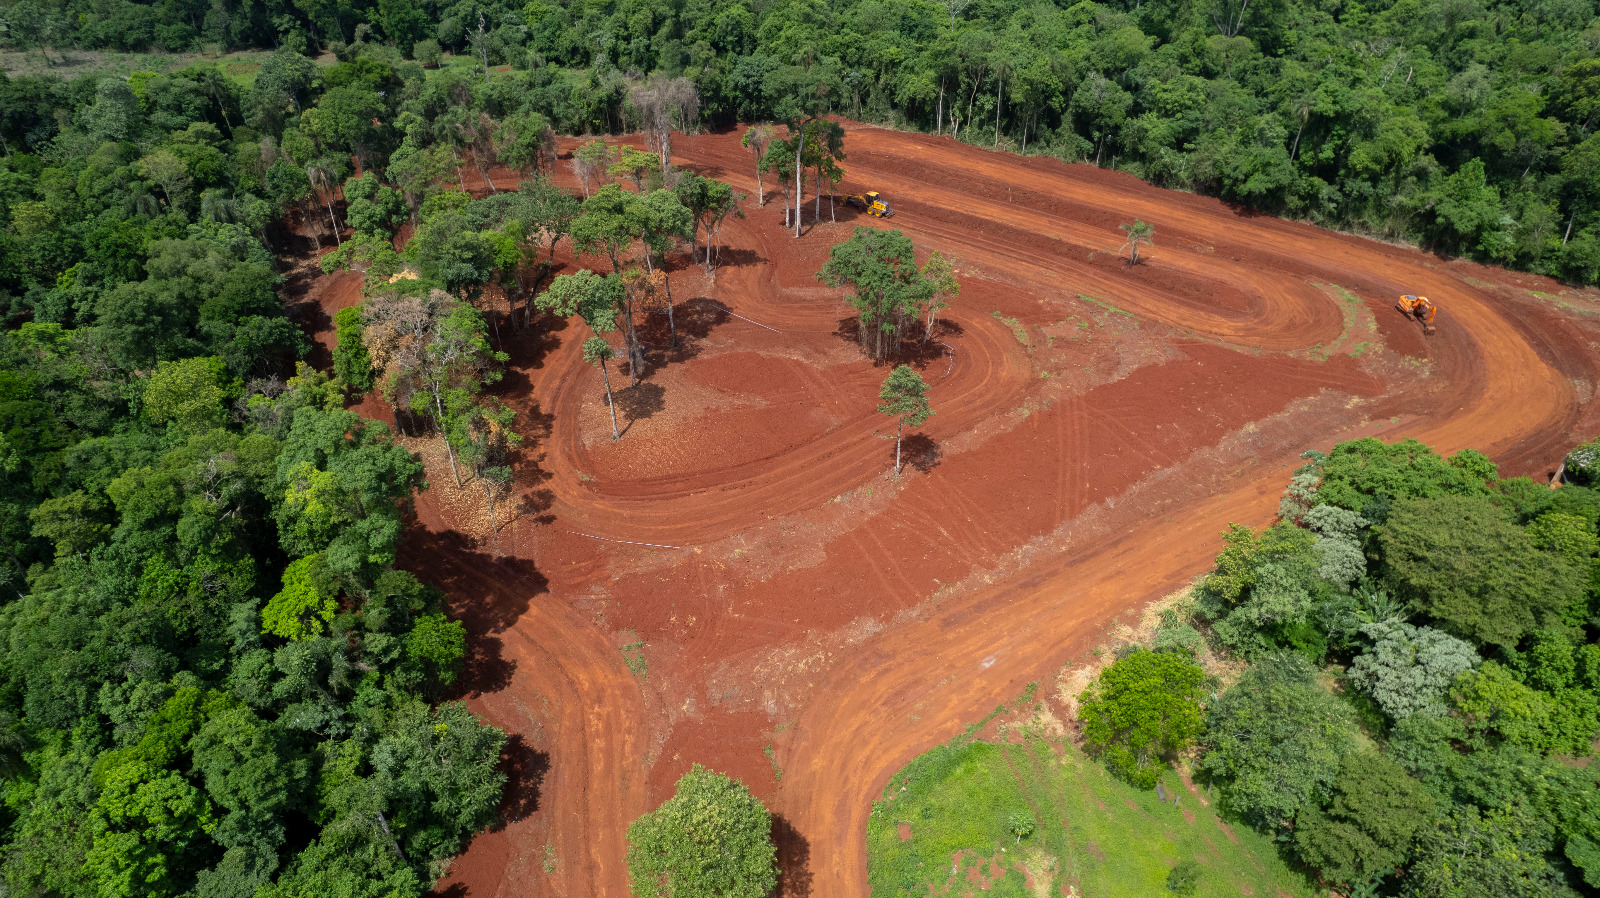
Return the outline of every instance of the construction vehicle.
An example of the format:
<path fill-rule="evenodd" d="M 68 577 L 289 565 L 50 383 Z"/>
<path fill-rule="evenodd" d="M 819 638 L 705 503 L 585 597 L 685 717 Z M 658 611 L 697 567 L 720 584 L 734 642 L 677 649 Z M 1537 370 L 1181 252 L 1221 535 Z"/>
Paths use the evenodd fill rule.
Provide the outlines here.
<path fill-rule="evenodd" d="M 890 218 L 895 213 L 877 191 L 868 191 L 863 194 L 851 195 L 845 195 L 844 201 L 847 206 L 854 206 L 861 209 L 870 215 L 883 218 Z"/>
<path fill-rule="evenodd" d="M 1432 335 L 1435 331 L 1433 322 L 1437 312 L 1437 306 L 1424 296 L 1414 295 L 1401 295 L 1396 305 L 1397 310 L 1422 324 L 1424 334 Z"/>

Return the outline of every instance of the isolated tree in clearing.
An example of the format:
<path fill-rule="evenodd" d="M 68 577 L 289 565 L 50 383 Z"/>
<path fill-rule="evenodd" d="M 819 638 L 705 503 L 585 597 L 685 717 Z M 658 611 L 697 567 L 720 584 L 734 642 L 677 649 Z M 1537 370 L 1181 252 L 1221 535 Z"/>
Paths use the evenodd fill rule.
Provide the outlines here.
<path fill-rule="evenodd" d="M 644 180 L 656 163 L 656 157 L 652 154 L 643 152 L 629 145 L 622 145 L 617 148 L 616 156 L 607 169 L 608 173 L 616 177 L 625 177 L 634 182 L 636 187 L 635 194 L 645 194 Z"/>
<path fill-rule="evenodd" d="M 604 338 L 597 336 L 588 339 L 582 346 L 585 362 L 598 365 L 602 371 L 614 441 L 620 438 L 615 412 L 614 404 L 606 362 L 615 358 L 615 351 Z"/>
<path fill-rule="evenodd" d="M 850 239 L 831 247 L 828 261 L 818 273 L 818 280 L 832 287 L 852 287 L 855 292 L 850 301 L 860 314 L 859 338 L 864 349 L 874 358 L 881 358 L 898 348 L 903 326 L 919 321 L 935 288 L 916 265 L 914 245 L 901 231 L 856 227 Z M 886 346 L 886 334 L 894 340 Z"/>
<path fill-rule="evenodd" d="M 949 307 L 950 303 L 960 292 L 960 287 L 954 273 L 954 268 L 951 262 L 939 252 L 933 252 L 921 269 L 922 276 L 932 288 L 932 294 L 927 303 L 924 340 L 931 338 L 940 311 Z"/>
<path fill-rule="evenodd" d="M 1139 264 L 1139 250 L 1141 245 L 1153 246 L 1154 225 L 1136 219 L 1133 223 L 1124 223 L 1119 227 L 1127 234 L 1127 239 L 1121 248 L 1130 248 L 1130 266 Z"/>
<path fill-rule="evenodd" d="M 611 153 L 609 146 L 599 139 L 576 149 L 572 154 L 571 167 L 587 198 L 591 195 L 590 184 L 591 179 L 599 180 L 606 172 Z"/>
<path fill-rule="evenodd" d="M 643 815 L 629 827 L 627 861 L 633 894 L 641 898 L 763 898 L 771 892 L 777 881 L 770 814 L 743 784 L 696 764 L 677 784 L 674 796 L 655 810 Z"/>
<path fill-rule="evenodd" d="M 901 468 L 901 450 L 904 425 L 909 422 L 913 426 L 919 426 L 934 414 L 926 397 L 927 385 L 916 371 L 904 364 L 894 369 L 886 379 L 880 391 L 880 398 L 884 402 L 877 407 L 881 413 L 898 418 L 897 424 L 895 474 L 899 475 Z"/>

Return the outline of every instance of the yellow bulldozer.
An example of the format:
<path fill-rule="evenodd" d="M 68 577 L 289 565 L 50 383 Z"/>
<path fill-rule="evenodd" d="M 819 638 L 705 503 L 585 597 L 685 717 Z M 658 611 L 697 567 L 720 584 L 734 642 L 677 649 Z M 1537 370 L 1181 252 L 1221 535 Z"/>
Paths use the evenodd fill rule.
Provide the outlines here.
<path fill-rule="evenodd" d="M 1422 325 L 1424 334 L 1432 335 L 1435 331 L 1433 322 L 1437 312 L 1437 306 L 1424 296 L 1414 295 L 1401 295 L 1396 305 L 1397 310 L 1418 322 Z"/>
<path fill-rule="evenodd" d="M 877 191 L 868 191 L 862 194 L 844 196 L 844 203 L 848 206 L 854 206 L 863 210 L 869 215 L 887 219 L 895 214 L 886 201 Z"/>

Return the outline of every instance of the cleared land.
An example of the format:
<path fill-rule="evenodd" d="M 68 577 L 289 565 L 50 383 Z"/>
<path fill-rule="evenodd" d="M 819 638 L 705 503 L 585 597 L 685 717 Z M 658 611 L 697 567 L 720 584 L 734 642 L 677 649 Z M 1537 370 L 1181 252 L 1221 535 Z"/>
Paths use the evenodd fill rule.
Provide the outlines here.
<path fill-rule="evenodd" d="M 1226 523 L 1265 524 L 1300 451 L 1363 435 L 1422 438 L 1446 454 L 1469 445 L 1486 451 L 1510 473 L 1549 475 L 1565 448 L 1596 429 L 1600 295 L 1238 211 L 1216 201 L 1151 188 L 1119 173 L 982 151 L 943 139 L 849 126 L 846 190 L 881 189 L 899 210 L 889 225 L 955 260 L 963 291 L 937 341 L 917 357 L 935 409 L 908 475 L 892 480 L 892 425 L 873 410 L 884 370 L 861 358 L 843 298 L 814 280 L 829 248 L 858 225 L 886 226 L 842 209 L 795 241 L 781 228 L 781 198 L 724 228 L 724 264 L 712 280 L 680 254 L 672 275 L 683 347 L 667 351 L 664 319 L 649 323 L 652 369 L 621 398 L 626 436 L 611 443 L 598 371 L 582 362 L 580 326 L 550 322 L 505 340 L 513 362 L 502 389 L 532 447 L 519 464 L 519 516 L 492 542 L 480 530 L 471 500 L 436 469 L 402 562 L 447 589 L 474 636 L 466 695 L 473 707 L 513 735 L 514 778 L 506 825 L 477 839 L 442 886 L 451 895 L 626 895 L 625 828 L 696 761 L 745 779 L 779 814 L 786 895 L 865 896 L 870 802 L 908 761 L 1087 650 L 1116 616 L 1184 585 L 1211 563 Z M 677 162 L 755 193 L 753 163 L 732 132 L 675 140 Z M 357 298 L 358 275 L 295 279 L 312 328 Z M 1119 224 L 1136 217 L 1158 228 L 1146 265 L 1118 261 Z M 1442 304 L 1435 338 L 1391 309 L 1396 294 L 1421 291 Z"/>

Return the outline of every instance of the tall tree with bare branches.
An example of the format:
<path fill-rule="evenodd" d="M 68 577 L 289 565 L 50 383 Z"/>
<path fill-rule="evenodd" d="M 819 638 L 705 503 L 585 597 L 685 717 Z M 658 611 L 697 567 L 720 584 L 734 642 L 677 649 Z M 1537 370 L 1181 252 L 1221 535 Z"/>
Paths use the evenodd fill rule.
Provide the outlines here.
<path fill-rule="evenodd" d="M 339 224 L 334 214 L 331 202 L 337 184 L 334 166 L 318 161 L 306 165 L 307 178 L 318 197 L 326 206 L 337 245 L 342 246 Z"/>
<path fill-rule="evenodd" d="M 630 98 L 633 114 L 637 116 L 649 142 L 650 147 L 659 154 L 661 171 L 665 176 L 670 164 L 672 131 L 690 131 L 697 125 L 700 111 L 700 98 L 693 81 L 686 77 L 670 78 L 657 77 L 631 89 Z"/>
<path fill-rule="evenodd" d="M 741 138 L 741 144 L 750 151 L 756 160 L 756 174 L 758 186 L 758 205 L 764 207 L 765 203 L 764 189 L 762 181 L 762 174 L 766 167 L 765 162 L 765 157 L 774 135 L 774 129 L 769 125 L 758 125 L 749 128 Z"/>
<path fill-rule="evenodd" d="M 591 195 L 590 180 L 597 180 L 597 186 L 606 173 L 612 150 L 601 140 L 596 140 L 580 147 L 575 150 L 570 164 L 574 173 L 581 185 L 586 199 Z"/>

